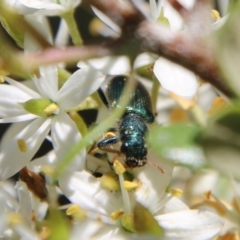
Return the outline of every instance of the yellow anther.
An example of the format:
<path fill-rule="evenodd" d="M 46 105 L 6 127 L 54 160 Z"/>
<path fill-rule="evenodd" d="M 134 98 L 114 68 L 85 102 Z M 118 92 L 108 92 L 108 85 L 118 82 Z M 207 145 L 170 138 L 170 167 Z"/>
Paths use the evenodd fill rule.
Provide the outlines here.
<path fill-rule="evenodd" d="M 24 139 L 18 139 L 17 142 L 19 148 L 21 152 L 26 152 L 28 149 L 27 145 Z"/>
<path fill-rule="evenodd" d="M 195 97 L 192 99 L 187 99 L 177 95 L 173 93 L 170 93 L 170 96 L 177 101 L 180 106 L 185 110 L 188 110 L 192 108 L 196 103 L 196 97 Z"/>
<path fill-rule="evenodd" d="M 5 81 L 3 76 L 0 76 L 0 83 L 4 83 Z"/>
<path fill-rule="evenodd" d="M 5 76 L 9 74 L 10 73 L 2 69 L 0 69 L 0 83 L 4 83 L 5 82 L 4 77 Z"/>
<path fill-rule="evenodd" d="M 183 191 L 180 189 L 170 189 L 170 192 L 173 196 L 178 197 L 182 196 L 183 195 Z"/>
<path fill-rule="evenodd" d="M 208 109 L 208 114 L 209 116 L 213 116 L 219 113 L 228 107 L 228 105 L 226 101 L 222 98 L 220 97 L 216 97 L 213 101 L 211 106 L 209 110 Z"/>
<path fill-rule="evenodd" d="M 122 163 L 121 163 L 117 160 L 115 160 L 113 164 L 114 171 L 119 175 L 119 174 L 123 174 L 126 170 Z"/>
<path fill-rule="evenodd" d="M 138 186 L 137 182 L 125 181 L 124 181 L 123 185 L 126 190 L 129 191 L 138 187 Z"/>
<path fill-rule="evenodd" d="M 219 12 L 217 10 L 213 9 L 212 11 L 211 9 L 211 14 L 214 21 L 216 21 L 220 19 L 221 19 Z"/>
<path fill-rule="evenodd" d="M 120 188 L 118 179 L 117 175 L 113 172 L 110 172 L 105 174 L 100 178 L 98 178 L 100 182 L 102 187 L 111 191 L 115 191 L 113 192 L 119 191 Z"/>
<path fill-rule="evenodd" d="M 52 103 L 46 107 L 43 111 L 45 114 L 50 115 L 57 114 L 59 112 L 59 108 L 57 104 L 56 103 Z"/>
<path fill-rule="evenodd" d="M 8 219 L 10 224 L 15 225 L 19 224 L 24 222 L 22 215 L 18 213 L 12 213 L 14 212 L 10 213 L 9 212 Z"/>
<path fill-rule="evenodd" d="M 111 217 L 113 221 L 115 221 L 119 219 L 124 213 L 122 210 L 118 210 L 116 211 L 112 213 L 111 212 Z"/>
<path fill-rule="evenodd" d="M 53 175 L 55 171 L 54 167 L 46 165 L 43 165 L 41 168 L 41 169 L 46 175 L 51 176 Z"/>
<path fill-rule="evenodd" d="M 117 135 L 113 132 L 108 132 L 104 134 L 104 138 L 109 138 L 114 137 Z"/>
<path fill-rule="evenodd" d="M 66 211 L 66 215 L 74 217 L 75 219 L 82 220 L 86 218 L 86 216 L 84 210 L 79 207 L 79 205 L 75 204 L 71 205 Z"/>

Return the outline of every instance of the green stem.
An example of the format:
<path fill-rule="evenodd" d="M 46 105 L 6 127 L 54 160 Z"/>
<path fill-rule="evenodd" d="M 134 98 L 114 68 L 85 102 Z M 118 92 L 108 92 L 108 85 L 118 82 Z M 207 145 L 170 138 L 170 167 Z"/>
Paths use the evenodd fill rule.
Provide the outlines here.
<path fill-rule="evenodd" d="M 79 46 L 83 45 L 83 41 L 80 33 L 77 26 L 74 16 L 74 10 L 67 12 L 61 15 L 66 22 L 67 25 L 69 29 L 70 34 L 72 38 L 74 45 Z"/>

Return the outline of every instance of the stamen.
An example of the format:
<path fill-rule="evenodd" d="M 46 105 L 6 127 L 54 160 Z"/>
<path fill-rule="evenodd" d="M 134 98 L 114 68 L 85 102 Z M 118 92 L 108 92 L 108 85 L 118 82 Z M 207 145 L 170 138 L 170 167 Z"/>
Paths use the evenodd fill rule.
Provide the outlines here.
<path fill-rule="evenodd" d="M 213 20 L 217 21 L 217 20 L 221 19 L 220 15 L 218 11 L 214 9 L 211 10 L 211 15 L 213 19 Z"/>
<path fill-rule="evenodd" d="M 173 196 L 178 197 L 182 196 L 183 195 L 183 191 L 180 189 L 170 189 L 169 194 L 170 192 Z"/>
<path fill-rule="evenodd" d="M 27 145 L 24 139 L 18 139 L 17 142 L 19 148 L 21 152 L 26 152 L 28 149 Z"/>
<path fill-rule="evenodd" d="M 123 187 L 128 191 L 132 190 L 138 187 L 138 183 L 129 181 L 124 181 L 123 183 Z"/>
<path fill-rule="evenodd" d="M 109 172 L 105 174 L 100 178 L 98 178 L 100 183 L 101 183 L 101 186 L 106 189 L 114 192 L 119 191 L 119 182 L 117 176 L 114 172 Z"/>
<path fill-rule="evenodd" d="M 117 172 L 115 173 L 119 175 L 124 173 L 126 170 L 122 163 L 121 163 L 117 160 L 116 159 L 113 163 L 113 166 L 115 172 Z"/>
<path fill-rule="evenodd" d="M 72 204 L 66 211 L 66 215 L 71 216 L 76 219 L 82 220 L 86 218 L 86 216 L 84 211 L 81 207 L 80 209 L 80 206 L 76 204 Z"/>
<path fill-rule="evenodd" d="M 124 187 L 123 185 L 124 181 L 123 175 L 121 173 L 119 176 L 119 181 L 121 189 L 122 195 L 124 206 L 124 211 L 125 213 L 129 213 L 131 212 L 131 208 L 130 199 L 128 193 Z"/>
<path fill-rule="evenodd" d="M 50 116 L 50 115 L 57 114 L 59 112 L 59 108 L 57 104 L 56 103 L 52 103 L 46 107 L 43 111 L 44 113 Z"/>
<path fill-rule="evenodd" d="M 13 225 L 17 225 L 23 223 L 24 221 L 22 215 L 18 213 L 10 212 L 8 216 L 9 218 L 9 223 Z"/>
<path fill-rule="evenodd" d="M 123 210 L 118 210 L 116 211 L 112 213 L 111 212 L 111 217 L 113 221 L 115 221 L 119 219 L 124 213 Z"/>

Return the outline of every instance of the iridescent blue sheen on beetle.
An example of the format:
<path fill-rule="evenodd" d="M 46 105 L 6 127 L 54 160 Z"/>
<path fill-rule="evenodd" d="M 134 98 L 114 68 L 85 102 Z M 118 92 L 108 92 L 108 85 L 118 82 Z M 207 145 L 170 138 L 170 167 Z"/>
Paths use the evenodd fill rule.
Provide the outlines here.
<path fill-rule="evenodd" d="M 116 144 L 117 142 L 121 141 L 122 144 L 120 149 L 121 153 L 126 156 L 125 162 L 128 167 L 132 168 L 144 166 L 147 162 L 147 150 L 145 137 L 148 130 L 147 124 L 154 123 L 154 115 L 152 111 L 152 106 L 150 97 L 147 91 L 143 85 L 139 82 L 137 82 L 135 90 L 130 96 L 123 96 L 123 91 L 128 77 L 121 75 L 112 78 L 108 85 L 107 92 L 106 90 L 107 100 L 102 91 L 99 91 L 99 94 L 102 100 L 107 106 L 108 108 L 113 109 L 117 107 L 122 107 L 119 104 L 120 97 L 126 97 L 130 98 L 129 103 L 126 107 L 126 109 L 120 121 L 118 126 L 119 136 L 114 136 L 100 141 L 97 145 L 99 149 L 103 149 L 110 145 Z"/>

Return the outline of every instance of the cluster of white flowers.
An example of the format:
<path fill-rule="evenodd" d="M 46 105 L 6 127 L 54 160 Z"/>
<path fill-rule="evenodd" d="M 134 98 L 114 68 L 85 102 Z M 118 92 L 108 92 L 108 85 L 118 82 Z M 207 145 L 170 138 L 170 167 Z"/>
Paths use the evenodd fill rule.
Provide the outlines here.
<path fill-rule="evenodd" d="M 203 210 L 191 210 L 170 191 L 166 192 L 172 176 L 173 165 L 160 159 L 149 153 L 148 158 L 157 165 L 162 167 L 165 172 L 161 173 L 158 168 L 148 164 L 141 168 L 132 170 L 129 174 L 131 180 L 127 181 L 124 173 L 112 169 L 109 164 L 90 155 L 83 149 L 77 154 L 58 179 L 58 186 L 54 186 L 48 169 L 55 171 L 56 167 L 73 146 L 83 138 L 76 124 L 71 118 L 68 113 L 81 103 L 101 86 L 108 75 L 128 74 L 131 70 L 129 60 L 127 56 L 107 57 L 100 59 L 91 59 L 86 62 L 77 63 L 80 69 L 76 71 L 59 87 L 59 66 L 40 66 L 38 74 L 31 76 L 30 80 L 20 82 L 4 76 L 5 83 L 0 84 L 0 123 L 12 123 L 3 136 L 0 143 L 0 200 L 1 204 L 0 215 L 0 238 L 14 239 L 19 236 L 23 239 L 41 239 L 32 215 L 39 221 L 43 221 L 48 207 L 53 204 L 54 197 L 49 196 L 48 201 L 42 202 L 32 193 L 27 183 L 19 180 L 15 187 L 19 198 L 8 191 L 14 192 L 14 188 L 7 180 L 26 166 L 29 171 L 38 173 L 45 172 L 47 181 L 49 193 L 53 189 L 53 195 L 59 193 L 64 194 L 72 203 L 66 207 L 73 220 L 69 239 L 174 239 L 195 240 L 210 239 L 219 233 L 223 225 L 222 219 L 217 215 L 211 212 Z M 146 53 L 138 57 L 134 64 L 134 69 L 154 62 L 153 72 L 164 89 L 175 94 L 191 100 L 197 92 L 198 84 L 195 74 L 167 60 Z M 72 11 L 80 4 L 82 0 L 5 0 L 7 4 L 19 13 L 30 19 L 48 16 L 60 16 Z M 150 0 L 152 19 L 156 20 L 160 13 L 160 8 L 164 5 L 164 10 L 173 30 L 178 32 L 183 28 L 180 16 L 175 17 L 176 13 L 163 1 L 158 1 L 158 7 L 155 0 Z M 51 138 L 53 151 L 38 159 L 31 161 L 46 138 Z M 60 31 L 65 31 L 65 35 L 69 34 L 66 25 L 62 24 L 59 29 L 58 36 L 62 36 Z M 25 40 L 25 50 L 33 49 L 34 43 Z M 68 210 L 77 205 L 82 217 L 77 216 L 77 209 L 72 212 Z M 157 230 L 162 233 L 156 234 L 150 225 L 157 224 Z M 136 226 L 147 230 L 142 232 L 135 229 L 134 222 Z M 59 39 L 55 39 L 56 45 L 65 45 L 64 41 L 58 44 Z M 95 170 L 101 175 L 100 179 L 94 176 Z M 139 203 L 141 207 L 137 215 L 135 212 Z M 52 39 L 47 32 L 47 39 Z"/>

